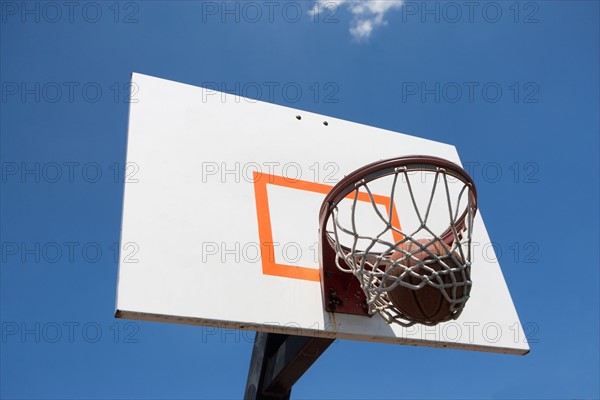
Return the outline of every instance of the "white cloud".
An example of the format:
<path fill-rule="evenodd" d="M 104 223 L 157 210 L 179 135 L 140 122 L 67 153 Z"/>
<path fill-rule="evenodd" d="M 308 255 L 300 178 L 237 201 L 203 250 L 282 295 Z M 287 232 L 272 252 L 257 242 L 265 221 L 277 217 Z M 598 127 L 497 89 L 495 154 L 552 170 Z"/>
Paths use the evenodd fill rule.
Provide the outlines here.
<path fill-rule="evenodd" d="M 321 8 L 326 7 L 331 8 L 334 3 L 339 11 L 342 5 L 347 6 L 353 17 L 349 31 L 354 38 L 358 40 L 365 40 L 369 38 L 375 28 L 388 24 L 384 19 L 385 14 L 390 10 L 400 8 L 403 2 L 402 0 L 318 0 L 313 12 L 317 10 L 316 6 Z"/>

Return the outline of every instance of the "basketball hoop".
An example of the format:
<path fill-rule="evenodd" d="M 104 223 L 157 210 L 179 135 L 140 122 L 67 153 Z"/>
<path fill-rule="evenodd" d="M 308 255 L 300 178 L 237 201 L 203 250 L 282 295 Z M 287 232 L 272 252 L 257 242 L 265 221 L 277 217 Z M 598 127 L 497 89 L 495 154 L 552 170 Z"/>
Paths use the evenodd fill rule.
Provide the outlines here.
<path fill-rule="evenodd" d="M 472 284 L 470 275 L 473 220 L 477 210 L 476 188 L 470 176 L 459 166 L 447 160 L 431 156 L 409 156 L 379 161 L 365 166 L 346 176 L 327 195 L 320 209 L 320 247 L 321 277 L 324 307 L 328 311 L 372 316 L 378 312 L 386 322 L 409 326 L 417 323 L 432 325 L 458 318 L 468 300 Z M 415 190 L 416 185 L 423 185 L 422 190 Z"/>

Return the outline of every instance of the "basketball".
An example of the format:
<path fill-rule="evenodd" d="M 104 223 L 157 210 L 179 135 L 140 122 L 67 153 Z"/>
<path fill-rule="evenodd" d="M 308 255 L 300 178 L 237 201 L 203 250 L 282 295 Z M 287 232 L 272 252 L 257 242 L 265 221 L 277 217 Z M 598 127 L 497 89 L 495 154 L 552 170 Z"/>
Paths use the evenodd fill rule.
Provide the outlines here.
<path fill-rule="evenodd" d="M 464 278 L 459 270 L 451 271 L 447 268 L 459 268 L 462 260 L 458 254 L 454 253 L 454 257 L 458 261 L 459 265 L 448 255 L 443 244 L 439 241 L 435 241 L 428 245 L 424 251 L 417 244 L 411 241 L 402 245 L 399 249 L 413 254 L 409 257 L 401 251 L 396 251 L 389 257 L 393 261 L 401 260 L 401 266 L 388 266 L 387 274 L 399 277 L 406 270 L 402 266 L 412 269 L 414 273 L 423 277 L 428 277 L 435 284 L 452 284 L 452 272 L 457 282 L 456 299 L 460 299 L 464 294 L 468 294 L 466 282 L 470 279 L 466 270 Z M 419 323 L 437 323 L 449 318 L 453 311 L 451 304 L 441 291 L 445 290 L 451 300 L 452 298 L 452 287 L 438 288 L 427 282 L 424 286 L 417 290 L 399 285 L 387 293 L 391 302 L 402 314 Z M 401 280 L 412 285 L 419 285 L 424 279 L 420 277 L 406 274 Z M 432 241 L 429 239 L 418 239 L 419 244 L 425 246 Z M 443 261 L 447 267 L 433 257 L 430 253 L 443 257 Z M 384 286 L 390 286 L 394 283 L 391 279 L 383 283 Z M 427 269 L 424 265 L 439 273 L 439 279 L 435 277 L 435 273 Z"/>

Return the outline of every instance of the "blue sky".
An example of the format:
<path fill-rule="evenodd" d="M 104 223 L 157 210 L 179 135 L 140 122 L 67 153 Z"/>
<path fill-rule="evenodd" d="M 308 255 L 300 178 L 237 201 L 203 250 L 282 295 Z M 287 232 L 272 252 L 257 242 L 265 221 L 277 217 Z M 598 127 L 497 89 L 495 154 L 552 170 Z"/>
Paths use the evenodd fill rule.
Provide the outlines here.
<path fill-rule="evenodd" d="M 339 1 L 310 12 L 310 2 L 245 3 L 135 1 L 55 3 L 1 1 L 0 8 L 1 140 L 1 287 L 0 395 L 3 399 L 128 398 L 240 398 L 244 390 L 253 339 L 253 333 L 113 319 L 117 271 L 114 243 L 118 242 L 123 190 L 120 169 L 124 164 L 128 108 L 126 90 L 132 71 L 196 85 L 213 85 L 271 102 L 457 145 L 462 161 L 471 163 L 487 228 L 502 252 L 499 260 L 523 325 L 528 324 L 531 353 L 524 357 L 354 342 L 336 341 L 295 386 L 293 398 L 599 398 L 599 189 L 599 2 L 591 1 L 479 2 L 470 8 L 462 3 L 420 2 L 361 4 Z M 369 371 L 375 361 L 381 367 L 371 386 L 356 378 L 356 371 Z M 282 89 L 287 86 L 301 87 L 302 94 L 294 97 Z"/>

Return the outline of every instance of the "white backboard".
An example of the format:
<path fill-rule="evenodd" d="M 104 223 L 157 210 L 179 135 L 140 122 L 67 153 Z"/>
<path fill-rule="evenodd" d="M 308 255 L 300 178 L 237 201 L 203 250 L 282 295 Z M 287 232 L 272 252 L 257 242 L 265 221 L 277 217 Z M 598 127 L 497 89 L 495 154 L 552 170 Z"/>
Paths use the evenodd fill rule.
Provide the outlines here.
<path fill-rule="evenodd" d="M 136 93 L 130 106 L 125 190 L 124 195 L 116 316 L 124 318 L 180 323 L 357 340 L 521 354 L 528 353 L 529 347 L 479 211 L 474 226 L 473 242 L 477 244 L 473 254 L 471 297 L 463 313 L 457 320 L 432 327 L 388 325 L 377 315 L 372 317 L 327 313 L 322 306 L 318 259 L 318 212 L 326 191 L 346 174 L 376 160 L 414 154 L 440 156 L 461 165 L 454 146 L 411 136 L 139 74 L 133 74 L 132 79 Z M 273 178 L 259 182 L 254 178 L 256 173 Z"/>

